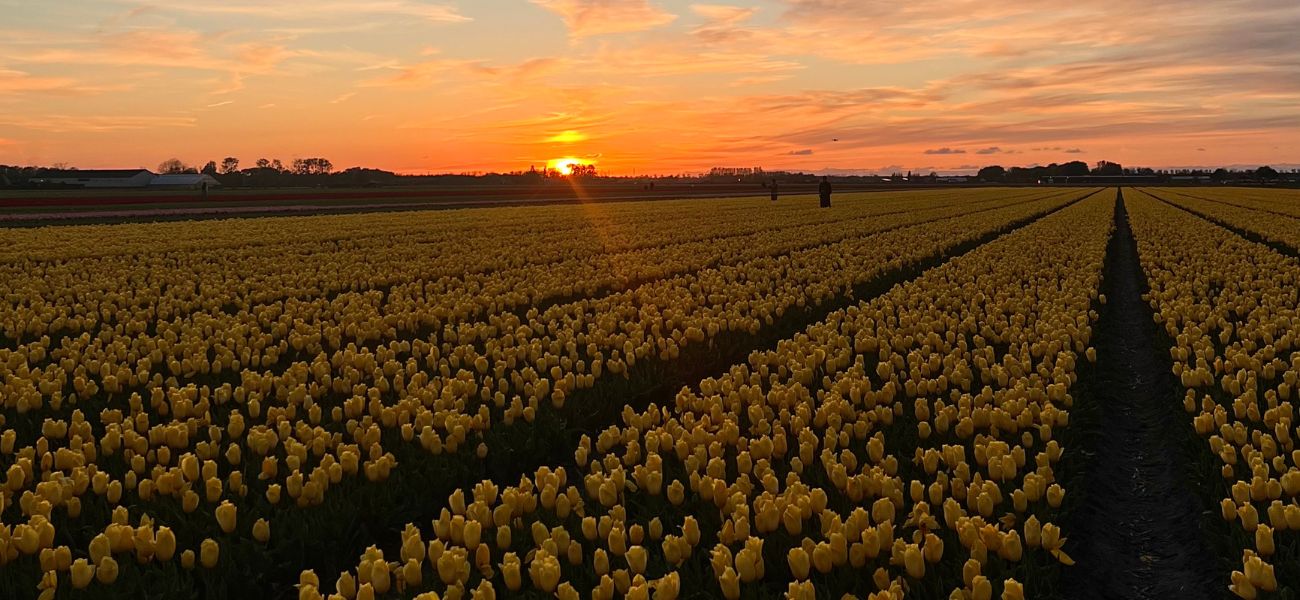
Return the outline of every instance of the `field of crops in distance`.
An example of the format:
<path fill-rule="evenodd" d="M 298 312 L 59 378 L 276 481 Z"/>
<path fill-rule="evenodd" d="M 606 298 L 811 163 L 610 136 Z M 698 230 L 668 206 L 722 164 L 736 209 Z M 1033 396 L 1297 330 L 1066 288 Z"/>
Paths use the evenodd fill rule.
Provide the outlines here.
<path fill-rule="evenodd" d="M 1184 499 L 1199 550 L 1194 582 L 1212 596 L 1283 597 L 1300 591 L 1300 459 L 1291 400 L 1300 358 L 1295 341 L 1300 213 L 1293 191 L 1044 187 L 839 194 L 826 211 L 811 197 L 654 201 L 0 230 L 0 589 L 19 598 L 469 598 L 764 597 L 1004 598 L 1074 597 L 1072 581 L 1129 567 L 1121 557 L 1100 561 L 1106 511 L 1148 510 L 1095 483 L 1118 477 L 1096 459 L 1116 436 L 1108 418 L 1151 419 L 1171 433 L 1134 441 L 1168 443 L 1171 470 L 1187 475 L 1164 491 Z M 1134 416 L 1101 389 L 1133 360 L 1106 354 L 1134 313 L 1151 327 L 1140 348 L 1167 383 L 1147 399 L 1168 409 Z M 1142 276 L 1139 288 L 1115 284 L 1125 267 Z M 1136 252 L 1119 257 L 1115 244 L 1127 240 Z"/>

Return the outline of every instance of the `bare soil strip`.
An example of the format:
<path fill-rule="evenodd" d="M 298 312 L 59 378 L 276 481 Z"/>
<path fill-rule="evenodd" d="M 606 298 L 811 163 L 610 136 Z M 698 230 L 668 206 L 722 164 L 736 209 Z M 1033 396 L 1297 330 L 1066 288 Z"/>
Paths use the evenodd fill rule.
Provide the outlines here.
<path fill-rule="evenodd" d="M 1070 513 L 1068 551 L 1077 565 L 1062 572 L 1062 588 L 1065 597 L 1079 599 L 1194 599 L 1222 597 L 1227 584 L 1220 577 L 1200 525 L 1204 508 L 1193 487 L 1195 462 L 1190 421 L 1182 412 L 1178 391 L 1152 310 L 1141 296 L 1148 289 L 1120 192 L 1116 207 L 1116 229 L 1109 244 L 1102 290 L 1106 297 L 1094 334 L 1097 362 L 1078 409 L 1084 413 L 1078 451 L 1082 470 L 1071 489 L 1078 503 Z"/>

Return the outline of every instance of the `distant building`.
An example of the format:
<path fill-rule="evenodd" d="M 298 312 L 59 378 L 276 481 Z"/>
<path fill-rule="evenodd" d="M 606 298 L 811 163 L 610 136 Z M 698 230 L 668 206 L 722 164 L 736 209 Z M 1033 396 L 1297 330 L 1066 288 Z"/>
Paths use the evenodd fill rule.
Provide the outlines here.
<path fill-rule="evenodd" d="M 140 188 L 148 186 L 156 176 L 147 169 L 129 169 L 127 170 L 69 170 L 47 171 L 31 179 L 32 183 L 59 186 L 94 188 Z"/>
<path fill-rule="evenodd" d="M 206 185 L 209 189 L 222 185 L 217 179 L 205 174 L 167 174 L 157 175 L 146 169 L 120 170 L 89 170 L 78 170 L 47 171 L 31 179 L 32 183 L 40 185 L 102 189 L 125 188 L 174 189 L 201 189 Z"/>
<path fill-rule="evenodd" d="M 219 181 L 207 174 L 164 174 L 154 176 L 147 184 L 149 188 L 188 189 L 200 189 L 206 184 L 206 188 L 214 188 L 221 185 Z"/>

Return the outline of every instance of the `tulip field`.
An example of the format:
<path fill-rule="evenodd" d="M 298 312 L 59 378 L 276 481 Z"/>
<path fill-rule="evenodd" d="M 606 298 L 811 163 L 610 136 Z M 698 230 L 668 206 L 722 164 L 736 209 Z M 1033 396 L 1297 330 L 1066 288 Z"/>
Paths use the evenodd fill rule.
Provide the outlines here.
<path fill-rule="evenodd" d="M 1098 512 L 1126 510 L 1093 483 L 1111 473 L 1093 458 L 1107 415 L 1122 409 L 1098 392 L 1116 361 L 1097 358 L 1103 320 L 1134 309 L 1153 332 L 1143 347 L 1171 380 L 1152 415 L 1179 441 L 1167 446 L 1190 512 L 1182 524 L 1203 546 L 1205 597 L 1294 598 L 1300 595 L 1300 453 L 1293 401 L 1300 364 L 1300 192 L 1266 189 L 1037 187 L 837 193 L 833 209 L 818 210 L 816 198 L 683 200 L 8 229 L 0 233 L 0 584 L 2 598 L 592 598 L 950 598 L 968 600 L 1081 597 L 1074 582 L 1097 575 Z M 1112 242 L 1131 236 L 1144 286 L 1121 303 L 1105 295 L 1120 265 Z"/>

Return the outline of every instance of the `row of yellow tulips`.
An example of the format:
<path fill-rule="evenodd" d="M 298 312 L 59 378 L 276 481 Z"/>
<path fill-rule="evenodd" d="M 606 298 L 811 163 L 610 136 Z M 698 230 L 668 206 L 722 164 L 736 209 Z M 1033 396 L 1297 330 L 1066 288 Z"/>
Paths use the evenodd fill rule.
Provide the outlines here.
<path fill-rule="evenodd" d="M 1129 214 L 1150 288 L 1149 301 L 1172 345 L 1169 350 L 1175 372 L 1185 392 L 1184 404 L 1198 434 L 1205 439 L 1222 481 L 1215 488 L 1223 519 L 1228 522 L 1239 564 L 1226 585 L 1240 598 L 1254 598 L 1280 591 L 1300 592 L 1300 475 L 1293 393 L 1300 365 L 1300 351 L 1295 328 L 1300 319 L 1296 303 L 1296 282 L 1300 280 L 1300 263 L 1148 195 L 1134 192 Z M 1172 201 L 1211 211 L 1228 221 L 1246 209 L 1214 207 L 1181 197 Z"/>

